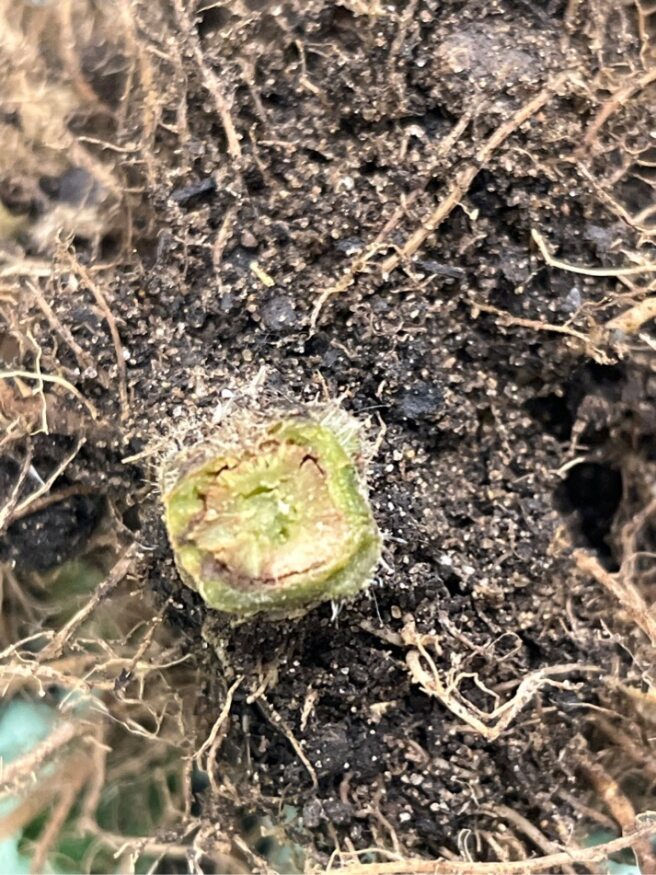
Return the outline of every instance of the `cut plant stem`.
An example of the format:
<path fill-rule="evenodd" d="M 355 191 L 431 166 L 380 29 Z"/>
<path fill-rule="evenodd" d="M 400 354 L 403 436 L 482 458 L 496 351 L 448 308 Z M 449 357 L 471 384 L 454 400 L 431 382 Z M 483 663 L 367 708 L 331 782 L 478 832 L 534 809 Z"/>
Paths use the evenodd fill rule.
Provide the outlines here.
<path fill-rule="evenodd" d="M 184 582 L 199 592 L 209 607 L 244 617 L 261 611 L 286 616 L 323 601 L 353 596 L 368 584 L 380 555 L 380 538 L 354 460 L 335 430 L 310 419 L 278 420 L 256 429 L 248 438 L 222 448 L 220 443 L 200 450 L 202 461 L 190 464 L 185 453 L 173 464 L 180 467 L 173 487 L 164 491 L 165 519 L 177 566 Z"/>

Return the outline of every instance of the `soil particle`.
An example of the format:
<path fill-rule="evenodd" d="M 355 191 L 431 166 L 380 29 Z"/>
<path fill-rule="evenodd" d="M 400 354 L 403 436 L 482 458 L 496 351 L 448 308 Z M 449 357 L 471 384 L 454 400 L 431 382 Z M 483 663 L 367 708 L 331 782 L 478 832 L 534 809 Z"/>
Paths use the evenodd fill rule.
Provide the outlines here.
<path fill-rule="evenodd" d="M 240 234 L 240 242 L 241 246 L 247 249 L 257 249 L 258 245 L 257 239 L 252 232 L 246 229 Z"/>
<path fill-rule="evenodd" d="M 297 321 L 297 317 L 294 305 L 294 301 L 291 297 L 283 295 L 277 295 L 268 299 L 262 306 L 260 312 L 262 323 L 270 330 L 275 333 L 281 334 L 293 331 Z"/>
<path fill-rule="evenodd" d="M 435 416 L 441 409 L 443 402 L 443 393 L 437 384 L 423 381 L 419 381 L 401 391 L 397 404 L 397 408 L 402 418 L 411 422 L 430 418 Z"/>

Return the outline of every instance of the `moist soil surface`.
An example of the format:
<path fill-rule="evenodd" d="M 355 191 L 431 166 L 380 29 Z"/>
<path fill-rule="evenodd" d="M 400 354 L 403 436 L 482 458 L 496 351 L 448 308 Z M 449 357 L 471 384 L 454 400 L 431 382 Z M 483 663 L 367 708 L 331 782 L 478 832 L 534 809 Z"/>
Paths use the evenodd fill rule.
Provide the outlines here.
<path fill-rule="evenodd" d="M 141 547 L 134 576 L 151 593 L 204 677 L 194 709 L 202 739 L 232 697 L 210 788 L 198 795 L 199 814 L 233 830 L 244 812 L 278 816 L 287 803 L 299 813 L 287 832 L 325 865 L 334 850 L 381 848 L 404 855 L 498 857 L 485 836 L 496 832 L 510 808 L 539 829 L 547 843 L 565 841 L 582 817 L 570 800 L 587 796 L 577 765 L 595 746 L 589 723 L 595 708 L 612 708 L 612 684 L 638 671 L 615 602 L 572 561 L 572 548 L 582 548 L 613 573 L 625 557 L 621 526 L 645 504 L 653 474 L 654 382 L 650 343 L 603 327 L 638 300 L 644 279 L 576 274 L 548 264 L 531 231 L 563 262 L 611 269 L 642 258 L 646 237 L 632 221 L 654 194 L 635 168 L 636 155 L 649 154 L 649 90 L 636 92 L 585 139 L 615 85 L 645 64 L 637 14 L 569 2 L 282 2 L 276 5 L 244 2 L 140 10 L 138 36 L 151 50 L 160 104 L 138 75 L 130 110 L 120 123 L 85 117 L 79 125 L 126 150 L 116 161 L 131 201 L 118 226 L 99 241 L 80 236 L 73 242 L 82 277 L 73 296 L 51 286 L 50 306 L 98 368 L 80 372 L 70 345 L 57 351 L 61 370 L 100 414 L 83 428 L 86 442 L 59 485 L 86 484 L 88 494 L 65 498 L 11 524 L 3 549 L 22 566 L 52 566 L 79 548 L 109 504 Z M 235 623 L 210 610 L 177 578 L 162 522 L 155 472 L 163 448 L 192 440 L 218 415 L 239 418 L 241 406 L 276 407 L 330 399 L 361 419 L 371 449 L 369 492 L 384 539 L 384 559 L 370 588 L 350 603 L 322 605 L 297 619 Z M 52 434 L 35 438 L 35 459 L 63 458 L 74 443 L 76 401 L 53 385 Z M 93 63 L 93 41 L 81 72 L 113 110 L 125 86 L 125 64 Z M 497 738 L 492 730 L 525 677 L 537 680 Z M 91 286 L 100 281 L 122 345 L 122 363 Z M 514 823 L 526 854 L 544 851 Z M 7 458 L 2 477 L 11 482 L 17 462 Z M 431 680 L 433 667 L 447 694 L 440 696 Z"/>

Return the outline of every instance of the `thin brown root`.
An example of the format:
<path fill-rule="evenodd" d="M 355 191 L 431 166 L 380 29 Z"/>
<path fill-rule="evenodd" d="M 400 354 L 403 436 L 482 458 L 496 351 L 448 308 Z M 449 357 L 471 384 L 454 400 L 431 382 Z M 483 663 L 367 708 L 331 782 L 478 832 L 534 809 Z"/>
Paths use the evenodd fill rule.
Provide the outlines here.
<path fill-rule="evenodd" d="M 10 514 L 10 522 L 20 519 L 33 514 L 76 495 L 88 495 L 97 492 L 97 487 L 76 483 L 57 491 L 50 493 L 39 498 L 35 499 L 31 496 L 18 508 Z"/>
<path fill-rule="evenodd" d="M 527 873 L 543 873 L 558 867 L 563 867 L 578 864 L 598 867 L 607 862 L 609 856 L 629 847 L 633 847 L 641 840 L 647 840 L 656 835 L 656 813 L 648 813 L 638 819 L 642 822 L 632 835 L 623 836 L 593 848 L 574 848 L 526 860 L 495 862 L 472 862 L 463 860 L 453 861 L 417 858 L 381 863 L 354 863 L 340 868 L 339 872 L 345 875 L 417 875 L 494 875 L 527 875 Z"/>
<path fill-rule="evenodd" d="M 565 325 L 556 325 L 538 320 L 534 320 L 522 317 L 518 317 L 498 308 L 483 302 L 476 301 L 472 304 L 474 318 L 477 314 L 477 311 L 489 313 L 498 316 L 506 325 L 512 325 L 538 331 L 543 331 L 567 335 L 581 341 L 587 345 L 591 342 L 589 336 Z"/>
<path fill-rule="evenodd" d="M 15 793 L 25 781 L 29 782 L 35 780 L 37 770 L 58 751 L 67 745 L 75 738 L 89 731 L 90 726 L 70 721 L 64 721 L 54 728 L 46 738 L 27 753 L 3 767 L 0 783 L 0 794 Z"/>
<path fill-rule="evenodd" d="M 411 235 L 399 251 L 386 259 L 381 266 L 383 274 L 388 275 L 405 260 L 414 254 L 447 217 L 463 197 L 482 168 L 487 164 L 494 153 L 510 135 L 535 114 L 559 92 L 568 79 L 568 74 L 563 74 L 558 76 L 531 100 L 522 106 L 510 119 L 500 126 L 485 142 L 472 163 L 457 174 L 445 198 L 421 224 L 419 228 Z"/>
<path fill-rule="evenodd" d="M 226 725 L 232 705 L 234 694 L 243 681 L 243 676 L 239 676 L 227 691 L 224 704 L 208 736 L 196 753 L 194 757 L 200 768 L 204 769 L 209 776 L 211 784 L 215 785 L 214 769 L 217 756 L 226 733 Z M 206 764 L 202 764 L 202 757 L 207 752 Z"/>
<path fill-rule="evenodd" d="M 58 837 L 63 826 L 77 799 L 79 792 L 84 784 L 89 773 L 88 769 L 79 769 L 66 780 L 63 784 L 60 797 L 55 804 L 45 827 L 34 848 L 31 863 L 30 872 L 34 875 L 46 871 L 46 865 L 48 854 Z"/>
<path fill-rule="evenodd" d="M 3 532 L 11 520 L 15 517 L 16 507 L 21 490 L 25 482 L 32 463 L 33 455 L 32 449 L 28 447 L 17 478 L 12 489 L 0 511 L 0 533 Z"/>
<path fill-rule="evenodd" d="M 652 67 L 636 78 L 631 79 L 618 89 L 614 93 L 603 105 L 589 126 L 583 140 L 583 146 L 587 148 L 596 137 L 598 132 L 612 114 L 618 110 L 628 100 L 656 80 L 656 68 Z"/>
<path fill-rule="evenodd" d="M 63 785 L 71 782 L 71 775 L 79 775 L 81 780 L 80 788 L 84 783 L 89 773 L 88 763 L 89 759 L 85 751 L 76 751 L 62 760 L 54 772 L 43 776 L 18 805 L 7 812 L 4 816 L 0 817 L 0 840 L 4 840 L 25 826 L 50 804 L 60 791 Z"/>
<path fill-rule="evenodd" d="M 65 457 L 57 467 L 39 487 L 16 506 L 9 514 L 5 526 L 17 520 L 59 501 L 63 500 L 73 494 L 79 494 L 85 489 L 79 484 L 74 484 L 58 493 L 48 493 L 55 482 L 65 471 L 69 465 L 77 455 L 84 442 L 84 438 L 80 438 L 71 453 Z M 0 533 L 4 527 L 0 522 Z"/>
<path fill-rule="evenodd" d="M 652 781 L 656 782 L 656 762 L 653 757 L 650 747 L 646 744 L 641 745 L 620 728 L 601 715 L 596 715 L 594 722 L 595 727 L 625 755 L 632 761 L 640 766 L 641 771 Z"/>
<path fill-rule="evenodd" d="M 180 26 L 187 38 L 206 88 L 213 100 L 226 136 L 229 155 L 234 159 L 241 157 L 241 145 L 231 116 L 228 102 L 223 94 L 220 81 L 216 74 L 206 63 L 196 29 L 182 0 L 173 0 L 174 9 Z"/>
<path fill-rule="evenodd" d="M 366 248 L 352 263 L 349 268 L 342 276 L 338 282 L 326 289 L 320 294 L 315 303 L 312 312 L 310 320 L 310 325 L 312 329 L 315 327 L 323 306 L 329 298 L 342 293 L 348 289 L 357 275 L 362 272 L 367 264 L 380 250 L 389 248 L 388 244 L 374 241 L 371 245 Z"/>
<path fill-rule="evenodd" d="M 260 695 L 256 701 L 258 706 L 263 714 L 273 727 L 277 729 L 289 742 L 310 776 L 312 783 L 313 789 L 317 789 L 319 784 L 317 774 L 312 764 L 305 753 L 300 743 L 286 723 L 267 701 L 264 695 Z"/>
<path fill-rule="evenodd" d="M 473 729 L 489 741 L 494 741 L 503 734 L 518 715 L 543 686 L 558 686 L 557 682 L 552 680 L 553 676 L 565 675 L 577 672 L 601 672 L 597 666 L 573 664 L 556 665 L 531 672 L 522 678 L 512 699 L 488 713 L 477 711 L 459 694 L 455 683 L 445 684 L 442 680 L 434 660 L 424 645 L 435 636 L 419 635 L 411 624 L 404 629 L 404 642 L 414 647 L 407 653 L 406 662 L 413 679 L 427 695 L 435 697 L 458 718 L 463 721 L 467 730 Z M 429 670 L 425 669 L 424 664 L 428 665 Z"/>
<path fill-rule="evenodd" d="M 337 294 L 343 293 L 353 282 L 355 278 L 378 251 L 390 248 L 389 236 L 409 209 L 425 189 L 427 183 L 425 183 L 406 197 L 401 197 L 401 202 L 370 244 L 364 251 L 356 256 L 337 282 L 324 290 L 319 296 L 313 308 L 310 321 L 311 329 L 315 327 L 323 306 L 327 300 Z M 480 103 L 476 103 L 464 112 L 462 116 L 438 146 L 435 155 L 427 172 L 427 176 L 431 179 L 434 170 L 459 140 L 480 107 Z"/>
<path fill-rule="evenodd" d="M 622 830 L 622 834 L 629 835 L 634 831 L 636 820 L 636 813 L 634 807 L 614 778 L 609 775 L 601 765 L 585 757 L 580 763 L 579 767 Z M 640 864 L 640 872 L 656 872 L 656 857 L 651 848 L 651 838 L 636 839 L 635 852 Z"/>
<path fill-rule="evenodd" d="M 644 299 L 617 316 L 607 322 L 604 327 L 608 331 L 617 331 L 629 335 L 637 333 L 643 325 L 656 317 L 656 297 L 649 297 Z"/>
<path fill-rule="evenodd" d="M 582 816 L 593 823 L 597 823 L 605 830 L 614 831 L 616 826 L 614 821 L 609 817 L 601 812 L 587 805 L 577 797 L 562 788 L 557 791 L 556 796 L 561 799 L 577 811 Z"/>
<path fill-rule="evenodd" d="M 639 264 L 617 268 L 598 268 L 576 265 L 554 258 L 551 254 L 543 237 L 536 229 L 531 229 L 531 236 L 548 266 L 580 275 L 596 277 L 624 277 L 656 272 L 656 263 Z"/>
<path fill-rule="evenodd" d="M 49 643 L 40 652 L 38 658 L 39 662 L 56 658 L 61 655 L 66 643 L 79 627 L 120 583 L 130 570 L 137 549 L 136 544 L 132 544 L 126 550 L 110 571 L 106 579 L 100 583 L 85 605 L 60 629 Z"/>
<path fill-rule="evenodd" d="M 510 807 L 503 805 L 496 805 L 493 807 L 482 809 L 486 813 L 494 817 L 502 818 L 510 823 L 540 850 L 546 854 L 557 853 L 559 848 L 557 843 L 548 839 L 538 828 L 519 813 Z M 575 870 L 569 866 L 562 866 L 563 872 L 567 875 L 574 875 Z"/>
<path fill-rule="evenodd" d="M 68 327 L 61 322 L 35 283 L 28 282 L 27 284 L 37 304 L 45 316 L 51 326 L 62 338 L 69 347 L 74 353 L 82 369 L 97 369 L 96 364 L 91 356 L 79 346 Z M 99 378 L 102 384 L 108 387 L 109 385 L 106 375 L 99 373 Z"/>
<path fill-rule="evenodd" d="M 107 323 L 114 347 L 117 367 L 119 396 L 123 418 L 127 417 L 129 410 L 129 401 L 128 396 L 126 362 L 121 340 L 113 313 L 109 307 L 102 291 L 97 283 L 95 283 L 89 271 L 76 259 L 72 253 L 66 252 L 67 260 L 72 271 L 80 276 L 84 284 L 92 294 Z"/>
<path fill-rule="evenodd" d="M 605 570 L 594 556 L 582 550 L 576 550 L 573 555 L 576 565 L 582 573 L 592 576 L 599 583 L 618 601 L 628 616 L 648 637 L 652 645 L 656 647 L 656 620 L 635 584 L 623 574 L 612 574 Z"/>
<path fill-rule="evenodd" d="M 212 261 L 215 271 L 219 271 L 224 252 L 226 245 L 230 238 L 232 231 L 237 210 L 233 205 L 227 209 L 222 222 L 212 246 Z"/>
<path fill-rule="evenodd" d="M 50 382 L 64 388 L 78 399 L 88 411 L 93 420 L 98 420 L 100 416 L 98 411 L 93 404 L 80 393 L 78 389 L 67 380 L 61 376 L 44 374 L 40 372 L 33 372 L 17 369 L 0 372 L 0 379 L 20 379 Z"/>

